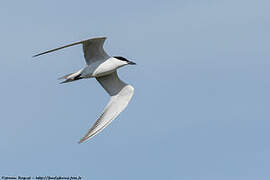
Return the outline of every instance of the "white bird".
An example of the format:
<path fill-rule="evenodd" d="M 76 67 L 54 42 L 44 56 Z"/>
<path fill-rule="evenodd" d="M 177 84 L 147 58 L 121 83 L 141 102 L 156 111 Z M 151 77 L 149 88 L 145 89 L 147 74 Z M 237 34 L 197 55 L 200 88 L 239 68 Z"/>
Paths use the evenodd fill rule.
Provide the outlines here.
<path fill-rule="evenodd" d="M 85 60 L 87 65 L 83 68 L 78 71 L 64 76 L 58 79 L 66 79 L 62 83 L 72 82 L 80 79 L 89 78 L 96 78 L 101 85 L 107 92 L 111 97 L 109 102 L 106 107 L 104 111 L 98 119 L 92 126 L 86 134 L 78 143 L 81 143 L 94 136 L 101 131 L 117 117 L 125 108 L 128 104 L 132 97 L 134 92 L 134 88 L 120 80 L 117 74 L 117 69 L 128 64 L 135 65 L 136 63 L 132 62 L 121 56 L 117 56 L 111 57 L 104 51 L 103 47 L 106 37 L 99 37 L 78 42 L 74 43 L 44 52 L 33 56 L 36 57 L 48 53 L 61 49 L 80 44 L 82 43 Z"/>

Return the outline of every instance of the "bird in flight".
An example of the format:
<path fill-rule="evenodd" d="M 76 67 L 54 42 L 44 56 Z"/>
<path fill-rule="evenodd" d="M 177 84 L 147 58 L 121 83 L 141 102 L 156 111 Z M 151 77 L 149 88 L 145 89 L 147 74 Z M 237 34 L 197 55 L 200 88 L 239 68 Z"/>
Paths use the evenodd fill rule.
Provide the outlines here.
<path fill-rule="evenodd" d="M 118 116 L 125 108 L 128 104 L 132 97 L 134 92 L 134 88 L 130 85 L 120 80 L 117 74 L 117 69 L 126 65 L 135 65 L 136 63 L 132 62 L 121 56 L 117 56 L 111 57 L 104 51 L 103 47 L 106 37 L 97 37 L 99 38 L 94 38 L 77 42 L 54 49 L 43 52 L 39 54 L 32 56 L 35 57 L 55 51 L 75 45 L 82 44 L 86 66 L 76 72 L 68 74 L 58 79 L 65 79 L 60 83 L 66 83 L 88 78 L 96 78 L 96 79 L 111 97 L 109 102 L 106 107 L 104 111 L 98 119 L 91 127 L 86 134 L 78 143 L 84 142 L 90 138 L 94 136 L 100 132 Z"/>

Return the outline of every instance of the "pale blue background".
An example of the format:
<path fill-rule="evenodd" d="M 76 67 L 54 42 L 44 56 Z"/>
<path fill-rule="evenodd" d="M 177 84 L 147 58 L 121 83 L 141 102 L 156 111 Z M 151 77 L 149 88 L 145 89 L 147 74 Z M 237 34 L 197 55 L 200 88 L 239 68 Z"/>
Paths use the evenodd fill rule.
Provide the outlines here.
<path fill-rule="evenodd" d="M 251 180 L 255 179 L 266 180 L 270 179 L 270 94 L 270 41 L 270 0 L 223 0 L 127 1 L 123 0 L 107 1 L 55 1 L 51 0 L 41 1 L 28 1 L 1 1 L 0 6 L 1 35 L 0 72 L 1 79 L 0 108 L 0 175 L 66 176 L 79 175 L 87 179 L 155 179 L 190 180 L 194 179 L 213 180 Z M 110 55 L 121 55 L 137 62 L 138 66 L 129 66 L 118 70 L 121 78 L 135 87 L 135 94 L 127 109 L 109 126 L 101 133 L 86 143 L 78 145 L 77 141 L 86 133 L 89 127 L 97 118 L 110 98 L 94 79 L 81 81 L 62 85 L 58 84 L 58 77 L 77 70 L 85 65 L 80 45 L 34 59 L 30 56 L 45 50 L 95 36 L 108 36 L 105 47 Z"/>

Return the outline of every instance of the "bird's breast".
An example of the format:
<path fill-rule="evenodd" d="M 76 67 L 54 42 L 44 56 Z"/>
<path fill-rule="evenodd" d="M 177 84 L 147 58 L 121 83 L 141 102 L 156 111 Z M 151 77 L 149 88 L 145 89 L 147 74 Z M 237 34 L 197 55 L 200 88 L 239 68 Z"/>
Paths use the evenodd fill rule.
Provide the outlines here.
<path fill-rule="evenodd" d="M 98 66 L 97 67 L 94 71 L 93 74 L 94 77 L 98 77 L 103 76 L 110 74 L 116 70 L 117 68 L 117 67 L 113 62 L 109 61 L 106 61 L 102 63 Z"/>

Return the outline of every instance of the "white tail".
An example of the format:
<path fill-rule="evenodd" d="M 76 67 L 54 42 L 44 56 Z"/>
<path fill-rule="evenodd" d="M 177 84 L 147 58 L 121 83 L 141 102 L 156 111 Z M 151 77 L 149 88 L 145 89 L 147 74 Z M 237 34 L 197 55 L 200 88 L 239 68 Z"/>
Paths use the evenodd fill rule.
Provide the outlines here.
<path fill-rule="evenodd" d="M 83 70 L 79 70 L 79 71 L 72 73 L 66 75 L 59 78 L 59 80 L 64 79 L 66 80 L 61 82 L 60 83 L 60 84 L 74 81 L 81 79 L 83 78 L 81 76 L 80 78 L 81 72 Z"/>

